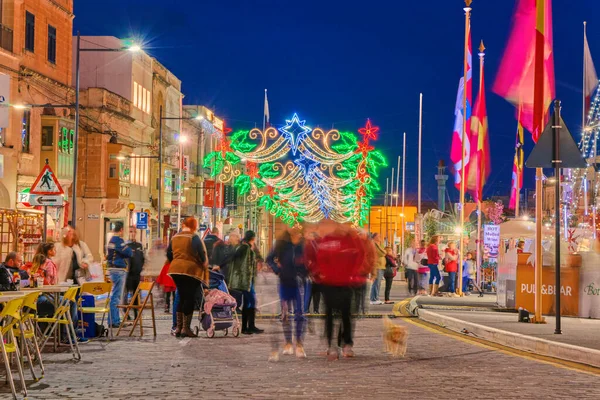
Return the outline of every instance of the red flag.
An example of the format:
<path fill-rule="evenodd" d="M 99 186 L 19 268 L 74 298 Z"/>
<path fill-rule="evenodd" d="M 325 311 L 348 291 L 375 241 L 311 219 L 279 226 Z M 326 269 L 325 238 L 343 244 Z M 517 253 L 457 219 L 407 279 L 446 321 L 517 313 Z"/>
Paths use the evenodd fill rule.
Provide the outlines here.
<path fill-rule="evenodd" d="M 473 116 L 471 122 L 471 152 L 470 161 L 467 167 L 467 189 L 471 194 L 476 202 L 481 201 L 482 197 L 483 187 L 489 176 L 491 171 L 488 131 L 488 126 L 486 105 L 485 86 L 483 60 L 482 61 L 481 74 L 478 98 L 475 104 Z"/>
<path fill-rule="evenodd" d="M 493 87 L 493 91 L 514 105 L 517 109 L 521 108 L 519 120 L 523 127 L 532 133 L 534 141 L 537 142 L 540 132 L 534 131 L 533 115 L 535 71 L 535 38 L 538 33 L 536 21 L 536 0 L 519 0 L 513 18 L 513 24 L 510 37 Z M 544 38 L 544 53 L 543 62 L 544 66 L 543 93 L 543 112 L 547 117 L 547 111 L 555 95 L 552 23 L 551 0 L 545 0 L 545 27 L 544 32 L 539 32 Z"/>

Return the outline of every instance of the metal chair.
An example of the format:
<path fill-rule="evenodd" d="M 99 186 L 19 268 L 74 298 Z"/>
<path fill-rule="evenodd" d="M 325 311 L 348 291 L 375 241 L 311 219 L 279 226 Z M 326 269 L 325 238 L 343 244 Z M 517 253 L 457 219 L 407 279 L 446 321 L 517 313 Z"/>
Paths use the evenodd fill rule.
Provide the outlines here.
<path fill-rule="evenodd" d="M 72 303 L 76 303 L 76 297 L 79 287 L 72 287 L 67 290 L 63 296 L 57 309 L 56 309 L 53 317 L 35 318 L 36 322 L 41 323 L 47 323 L 48 325 L 42 336 L 43 338 L 43 342 L 41 348 L 42 351 L 50 338 L 57 334 L 56 330 L 58 326 L 66 326 L 67 337 L 74 358 L 81 361 L 81 355 L 78 344 L 75 329 L 70 311 Z"/>
<path fill-rule="evenodd" d="M 125 324 L 130 311 L 133 310 L 137 311 L 137 315 L 135 319 L 132 327 L 129 333 L 130 338 L 139 323 L 140 337 L 143 337 L 143 324 L 142 315 L 144 309 L 150 309 L 152 316 L 152 325 L 154 337 L 157 337 L 153 297 L 152 291 L 155 284 L 155 282 L 140 282 L 129 304 L 127 305 L 120 305 L 117 307 L 126 309 L 124 317 L 117 332 L 118 337 Z M 142 299 L 142 291 L 147 291 L 147 295 Z"/>
<path fill-rule="evenodd" d="M 23 370 L 21 362 L 21 352 L 20 354 L 17 338 L 14 332 L 14 328 L 20 324 L 21 320 L 21 310 L 23 303 L 23 299 L 19 298 L 6 303 L 0 314 L 0 348 L 3 357 L 7 375 L 7 380 L 10 384 L 14 400 L 18 399 L 17 398 L 16 390 L 11 368 L 11 364 L 9 358 L 9 354 L 16 356 L 18 372 L 20 377 L 23 395 L 27 398 L 27 392 Z"/>
<path fill-rule="evenodd" d="M 83 327 L 83 314 L 102 314 L 101 326 L 103 324 L 106 316 L 108 313 L 108 321 L 112 321 L 112 317 L 110 309 L 110 298 L 113 285 L 112 283 L 100 282 L 92 282 L 88 283 L 84 283 L 81 287 L 81 294 L 92 294 L 97 300 L 97 297 L 106 294 L 107 296 L 105 306 L 83 307 L 82 305 L 81 296 L 78 302 L 78 310 L 81 316 L 80 321 Z M 113 330 L 112 326 L 109 326 L 110 337 L 107 337 L 107 341 L 113 340 Z M 84 331 L 86 330 L 82 329 L 82 336 Z"/>

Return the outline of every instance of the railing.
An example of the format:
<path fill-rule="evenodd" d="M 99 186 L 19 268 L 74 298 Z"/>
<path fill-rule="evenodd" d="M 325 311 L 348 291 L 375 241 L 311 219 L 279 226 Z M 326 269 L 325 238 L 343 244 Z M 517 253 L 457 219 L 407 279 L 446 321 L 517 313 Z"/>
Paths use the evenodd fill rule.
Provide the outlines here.
<path fill-rule="evenodd" d="M 8 51 L 13 52 L 13 30 L 1 24 L 0 25 L 0 47 Z"/>

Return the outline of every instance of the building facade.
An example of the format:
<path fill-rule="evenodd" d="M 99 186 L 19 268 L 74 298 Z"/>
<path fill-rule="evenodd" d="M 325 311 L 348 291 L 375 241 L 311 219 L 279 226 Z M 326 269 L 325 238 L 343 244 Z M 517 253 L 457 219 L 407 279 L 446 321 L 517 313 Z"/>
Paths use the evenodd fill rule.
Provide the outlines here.
<path fill-rule="evenodd" d="M 17 249 L 25 252 L 25 260 L 31 259 L 31 249 L 17 248 L 16 235 L 7 232 L 5 215 L 13 214 L 21 220 L 33 221 L 40 211 L 21 203 L 19 193 L 28 191 L 47 159 L 64 190 L 68 192 L 72 183 L 73 165 L 73 113 L 70 105 L 73 101 L 74 93 L 70 86 L 72 73 L 72 57 L 71 44 L 73 12 L 73 0 L 36 1 L 32 0 L 5 0 L 0 3 L 0 104 L 0 204 L 0 229 L 1 233 L 0 256 L 8 251 Z M 51 207 L 49 213 L 53 218 L 48 219 L 50 231 L 63 226 L 64 209 Z M 41 231 L 32 228 L 32 234 L 41 239 Z M 61 105 L 68 107 L 55 107 Z"/>

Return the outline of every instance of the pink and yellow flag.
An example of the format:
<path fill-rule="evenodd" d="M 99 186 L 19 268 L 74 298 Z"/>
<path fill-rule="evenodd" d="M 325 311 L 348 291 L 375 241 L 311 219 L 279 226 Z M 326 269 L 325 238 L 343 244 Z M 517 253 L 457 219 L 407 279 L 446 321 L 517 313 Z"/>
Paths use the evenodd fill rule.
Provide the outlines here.
<path fill-rule="evenodd" d="M 543 32 L 536 30 L 536 0 L 518 0 L 513 19 L 511 34 L 492 90 L 515 106 L 517 110 L 521 109 L 519 120 L 523 127 L 532 133 L 534 141 L 537 142 L 541 130 L 534 129 L 534 94 L 535 72 L 535 49 L 536 35 L 540 33 L 544 37 L 543 108 L 543 113 L 547 116 L 547 111 L 555 95 L 555 90 L 551 4 L 551 0 L 537 0 L 545 2 L 545 28 Z"/>

